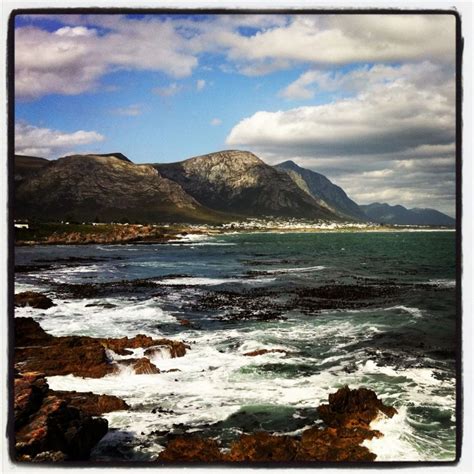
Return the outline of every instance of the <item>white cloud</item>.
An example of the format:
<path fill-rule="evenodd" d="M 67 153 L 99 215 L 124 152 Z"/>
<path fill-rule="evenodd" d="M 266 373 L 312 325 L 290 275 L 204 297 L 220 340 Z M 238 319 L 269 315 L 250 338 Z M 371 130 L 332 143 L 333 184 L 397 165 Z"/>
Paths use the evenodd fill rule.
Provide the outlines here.
<path fill-rule="evenodd" d="M 218 126 L 222 124 L 222 120 L 218 118 L 213 118 L 210 123 L 210 125 L 214 126 Z"/>
<path fill-rule="evenodd" d="M 159 71 L 175 78 L 190 76 L 198 63 L 199 56 L 206 53 L 220 54 L 227 69 L 249 75 L 260 75 L 302 64 L 324 67 L 333 64 L 344 64 L 365 62 L 440 61 L 450 63 L 454 62 L 455 34 L 455 20 L 453 15 L 394 14 L 388 15 L 211 15 L 206 18 L 173 19 L 151 15 L 141 19 L 133 19 L 120 15 L 59 15 L 53 17 L 65 25 L 52 32 L 33 26 L 20 27 L 15 30 L 15 72 L 17 97 L 33 99 L 50 93 L 77 94 L 96 88 L 105 74 L 121 69 Z M 298 91 L 297 84 L 287 93 L 306 98 L 312 95 L 303 85 Z M 28 15 L 29 20 L 44 19 L 45 15 Z"/>
<path fill-rule="evenodd" d="M 159 95 L 163 97 L 171 97 L 177 94 L 182 90 L 182 86 L 176 83 L 172 83 L 167 86 L 161 87 L 157 87 L 153 89 L 152 90 L 153 93 Z"/>
<path fill-rule="evenodd" d="M 204 79 L 200 79 L 196 81 L 196 89 L 199 91 L 203 90 L 206 85 L 206 81 Z"/>
<path fill-rule="evenodd" d="M 376 81 L 367 81 L 361 92 L 354 97 L 345 98 L 321 105 L 301 107 L 278 112 L 259 111 L 238 123 L 231 131 L 226 141 L 228 145 L 252 147 L 262 151 L 294 155 L 296 150 L 303 156 L 334 155 L 368 155 L 388 153 L 400 153 L 416 147 L 447 145 L 453 142 L 455 121 L 454 92 L 454 78 L 445 78 L 445 83 L 439 84 L 426 79 L 422 88 L 417 82 L 417 74 L 407 74 L 404 68 L 399 69 L 395 75 L 393 68 L 387 68 L 387 74 Z M 423 70 L 424 63 L 417 67 Z M 365 71 L 369 77 L 372 71 Z M 348 73 L 349 78 L 356 73 Z"/>
<path fill-rule="evenodd" d="M 37 127 L 24 122 L 15 123 L 15 153 L 19 154 L 37 156 L 48 158 L 56 158 L 65 152 L 80 146 L 103 141 L 106 137 L 94 131 L 85 131 L 81 130 L 70 133 L 60 131 L 46 128 Z"/>
<path fill-rule="evenodd" d="M 277 111 L 259 111 L 236 124 L 227 137 L 226 143 L 231 146 L 250 149 L 272 164 L 291 158 L 302 166 L 321 172 L 343 187 L 354 200 L 364 203 L 374 200 L 436 208 L 452 213 L 454 205 L 455 145 L 455 123 L 454 78 L 451 72 L 428 62 L 397 67 L 381 66 L 354 70 L 345 74 L 333 75 L 316 72 L 302 89 L 309 90 L 309 85 L 331 90 L 335 88 L 349 93 L 349 97 L 334 97 L 329 103 Z"/>
<path fill-rule="evenodd" d="M 307 71 L 281 91 L 280 95 L 288 99 L 310 99 L 320 92 L 332 92 L 340 95 L 358 93 L 369 90 L 378 85 L 383 85 L 391 82 L 400 81 L 407 82 L 414 86 L 421 88 L 431 87 L 438 87 L 438 92 L 452 95 L 452 81 L 454 77 L 454 71 L 452 67 L 441 64 L 436 64 L 429 61 L 424 61 L 420 63 L 410 63 L 399 66 L 390 66 L 382 64 L 378 64 L 371 66 L 363 66 L 344 73 L 324 70 L 311 70 Z M 446 91 L 441 88 L 446 85 L 450 86 Z"/>
<path fill-rule="evenodd" d="M 193 54 L 185 52 L 184 44 L 186 40 L 180 36 L 171 23 L 155 18 L 140 20 L 125 20 L 118 16 L 110 19 L 109 32 L 99 35 L 92 29 L 81 26 L 72 27 L 66 26 L 51 32 L 32 26 L 17 28 L 15 32 L 15 91 L 18 98 L 34 99 L 47 94 L 56 93 L 68 95 L 78 94 L 97 88 L 103 75 L 118 69 L 127 69 L 161 71 L 172 77 L 180 78 L 191 74 L 198 61 Z"/>
<path fill-rule="evenodd" d="M 141 104 L 133 104 L 126 107 L 124 107 L 113 109 L 113 113 L 123 116 L 138 116 L 142 114 L 143 112 L 143 108 Z"/>

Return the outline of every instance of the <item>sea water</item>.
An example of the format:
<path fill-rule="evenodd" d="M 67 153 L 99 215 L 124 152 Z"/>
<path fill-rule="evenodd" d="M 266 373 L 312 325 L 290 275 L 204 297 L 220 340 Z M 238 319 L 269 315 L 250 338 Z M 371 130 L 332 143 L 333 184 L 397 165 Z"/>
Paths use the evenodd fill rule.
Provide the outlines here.
<path fill-rule="evenodd" d="M 51 268 L 15 274 L 15 292 L 31 289 L 49 294 L 57 305 L 47 310 L 16 308 L 15 317 L 31 316 L 52 335 L 83 335 L 99 337 L 120 337 L 140 334 L 182 340 L 191 346 L 184 357 L 173 358 L 164 350 L 151 359 L 163 373 L 136 375 L 125 365 L 118 373 L 97 379 L 63 376 L 47 377 L 51 389 L 89 391 L 122 397 L 131 409 L 107 414 L 110 430 L 91 454 L 93 460 L 155 460 L 166 443 L 160 433 L 196 433 L 228 442 L 243 433 L 261 430 L 295 435 L 319 422 L 316 407 L 341 386 L 372 388 L 385 403 L 397 407 L 398 413 L 391 419 L 382 417 L 371 425 L 385 436 L 363 443 L 382 460 L 451 460 L 455 457 L 456 411 L 456 261 L 454 232 L 359 233 L 272 233 L 196 236 L 159 245 L 22 246 L 15 250 L 15 265 L 52 264 Z M 234 292 L 251 301 L 253 294 L 287 295 L 301 289 L 345 285 L 388 286 L 401 289 L 395 297 L 368 300 L 362 305 L 301 311 L 289 296 L 275 318 L 239 317 L 240 307 L 232 308 L 232 301 L 220 309 L 195 305 L 203 295 Z M 97 297 L 76 298 L 60 290 L 60 284 L 103 284 Z M 154 283 L 145 288 L 132 286 L 122 290 L 106 283 L 131 281 L 144 278 Z M 279 349 L 286 352 L 273 352 L 251 357 L 244 354 L 259 349 Z M 135 357 L 143 356 L 143 349 L 134 349 Z M 192 325 L 180 325 L 179 319 L 188 319 Z M 66 264 L 71 258 L 80 259 L 78 264 Z M 109 354 L 120 365 L 120 356 Z"/>

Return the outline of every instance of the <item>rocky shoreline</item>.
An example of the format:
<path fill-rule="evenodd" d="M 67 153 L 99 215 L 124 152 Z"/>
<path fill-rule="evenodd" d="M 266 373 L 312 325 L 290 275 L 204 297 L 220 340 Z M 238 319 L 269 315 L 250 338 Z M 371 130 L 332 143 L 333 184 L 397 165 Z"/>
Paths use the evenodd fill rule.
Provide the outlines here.
<path fill-rule="evenodd" d="M 50 390 L 46 378 L 47 376 L 72 374 L 77 377 L 101 377 L 119 370 L 116 362 L 108 355 L 110 351 L 121 356 L 120 363 L 132 367 L 136 374 L 157 374 L 161 371 L 149 359 L 155 351 L 166 349 L 172 357 L 183 357 L 189 348 L 184 342 L 139 335 L 132 338 L 96 338 L 81 336 L 56 337 L 46 333 L 36 321 L 29 317 L 15 318 L 14 424 L 15 430 L 15 459 L 20 462 L 51 463 L 88 460 L 92 449 L 108 431 L 108 421 L 99 415 L 113 411 L 130 409 L 126 402 L 115 396 Z M 283 435 L 265 431 L 244 432 L 238 439 L 225 443 L 198 432 L 192 434 L 167 432 L 159 434 L 165 445 L 156 462 L 178 464 L 187 463 L 286 462 L 299 463 L 321 461 L 371 462 L 377 458 L 361 443 L 383 434 L 370 428 L 370 422 L 381 416 L 393 417 L 397 410 L 383 404 L 373 391 L 363 388 L 351 390 L 346 386 L 329 395 L 328 403 L 316 407 L 320 422 L 295 436 Z M 144 357 L 134 359 L 132 349 L 144 348 Z M 264 354 L 265 349 L 244 354 L 250 356 Z M 30 298 L 33 303 L 41 299 L 39 294 L 31 294 Z M 25 294 L 18 300 L 25 303 Z"/>

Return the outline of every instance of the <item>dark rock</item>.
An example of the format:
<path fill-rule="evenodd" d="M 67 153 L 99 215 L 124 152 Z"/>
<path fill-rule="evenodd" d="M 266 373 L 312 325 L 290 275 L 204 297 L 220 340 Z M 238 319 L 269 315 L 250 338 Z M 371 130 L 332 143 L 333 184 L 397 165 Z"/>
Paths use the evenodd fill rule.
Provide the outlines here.
<path fill-rule="evenodd" d="M 165 450 L 160 453 L 159 458 L 160 461 L 171 462 L 179 462 L 183 463 L 188 462 L 214 462 L 222 460 L 222 455 L 216 441 L 211 439 L 203 439 L 191 437 L 187 438 L 178 437 L 169 442 Z"/>
<path fill-rule="evenodd" d="M 291 461 L 295 458 L 297 450 L 297 441 L 289 436 L 277 436 L 264 432 L 261 432 L 249 435 L 244 435 L 237 441 L 233 443 L 229 454 L 225 456 L 225 460 L 236 462 L 248 461 L 255 462 L 287 462 Z"/>
<path fill-rule="evenodd" d="M 132 338 L 94 338 L 83 336 L 54 337 L 44 332 L 42 328 L 31 318 L 15 318 L 15 362 L 22 371 L 36 371 L 45 373 L 47 376 L 72 374 L 76 376 L 98 378 L 113 372 L 117 370 L 117 365 L 109 360 L 107 353 L 108 348 L 120 354 L 125 355 L 132 353 L 127 348 L 153 348 L 167 347 L 172 357 L 180 357 L 184 355 L 188 346 L 179 341 L 173 341 L 166 339 L 156 339 L 143 335 L 139 335 Z M 157 373 L 157 368 L 147 359 L 141 362 L 137 368 L 142 373 Z M 138 362 L 135 358 L 133 363 Z"/>
<path fill-rule="evenodd" d="M 43 375 L 36 373 L 19 374 L 15 382 L 14 402 L 15 424 L 15 452 L 17 461 L 48 462 L 57 462 L 67 460 L 86 460 L 95 444 L 105 435 L 108 429 L 108 424 L 106 420 L 101 418 L 91 418 L 78 409 L 68 405 L 66 401 L 51 393 Z"/>
<path fill-rule="evenodd" d="M 288 355 L 287 351 L 282 349 L 258 349 L 260 350 L 256 350 L 242 354 L 245 356 L 257 356 L 269 353 L 285 353 L 283 354 Z"/>
<path fill-rule="evenodd" d="M 318 409 L 319 415 L 326 424 L 331 427 L 344 427 L 351 428 L 358 427 L 368 429 L 370 422 L 374 420 L 381 412 L 390 417 L 397 413 L 395 408 L 384 405 L 377 397 L 374 391 L 365 388 L 361 388 L 352 390 L 347 385 L 334 393 L 329 395 L 329 404 L 320 405 Z"/>
<path fill-rule="evenodd" d="M 98 416 L 102 414 L 114 411 L 125 410 L 129 408 L 128 404 L 123 400 L 118 397 L 110 395 L 100 395 L 89 392 L 63 391 L 56 391 L 50 390 L 49 393 L 65 401 L 70 406 L 77 408 L 86 415 L 93 416 Z"/>
<path fill-rule="evenodd" d="M 19 307 L 23 307 L 28 306 L 39 309 L 47 309 L 53 306 L 55 306 L 51 299 L 45 295 L 41 293 L 30 291 L 25 291 L 27 292 L 22 292 L 15 295 L 15 306 Z"/>

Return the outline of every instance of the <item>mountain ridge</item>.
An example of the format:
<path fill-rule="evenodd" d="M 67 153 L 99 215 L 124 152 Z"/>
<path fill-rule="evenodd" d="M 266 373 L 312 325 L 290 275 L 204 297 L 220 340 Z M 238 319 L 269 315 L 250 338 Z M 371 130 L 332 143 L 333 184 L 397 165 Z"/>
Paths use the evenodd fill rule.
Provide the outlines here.
<path fill-rule="evenodd" d="M 334 215 L 331 211 L 322 207 L 313 199 L 296 186 L 288 175 L 268 165 L 251 152 L 236 150 L 225 150 L 217 152 L 193 157 L 183 161 L 172 163 L 157 163 L 153 164 L 164 176 L 179 183 L 190 195 L 207 207 L 224 212 L 231 212 L 249 217 L 268 215 L 283 217 L 293 217 L 318 218 L 340 220 L 338 216 Z"/>
<path fill-rule="evenodd" d="M 333 183 L 325 176 L 312 170 L 301 167 L 291 160 L 287 160 L 274 166 L 279 169 L 287 173 L 300 188 L 330 210 L 336 213 L 342 217 L 364 221 L 368 220 L 365 214 L 360 208 L 357 203 L 350 199 L 342 188 Z"/>

